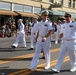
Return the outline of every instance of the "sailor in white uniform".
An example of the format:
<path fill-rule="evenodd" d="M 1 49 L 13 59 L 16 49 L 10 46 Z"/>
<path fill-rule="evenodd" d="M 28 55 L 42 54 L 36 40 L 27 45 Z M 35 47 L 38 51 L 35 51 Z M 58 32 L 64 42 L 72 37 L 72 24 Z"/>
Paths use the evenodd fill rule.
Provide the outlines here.
<path fill-rule="evenodd" d="M 60 53 L 57 64 L 56 64 L 54 68 L 51 69 L 56 72 L 60 72 L 60 69 L 65 56 L 67 52 L 67 50 L 70 58 L 71 69 L 69 70 L 72 72 L 76 71 L 76 67 L 75 58 L 76 44 L 76 22 L 72 22 L 71 19 L 71 14 L 69 13 L 65 13 L 65 17 L 66 23 L 65 22 L 61 28 L 60 34 L 60 38 L 61 36 L 63 43 L 62 41 Z"/>
<path fill-rule="evenodd" d="M 18 23 L 18 34 L 16 40 L 11 47 L 14 48 L 16 48 L 17 47 L 20 40 L 21 38 L 22 40 L 22 47 L 26 47 L 26 45 L 25 34 L 24 25 L 22 21 L 24 20 L 20 19 L 18 21 L 19 25 Z"/>
<path fill-rule="evenodd" d="M 60 38 L 59 38 L 61 26 L 61 21 L 59 20 L 58 19 L 56 25 L 57 29 L 56 34 L 55 44 L 59 44 L 57 43 L 60 42 Z"/>
<path fill-rule="evenodd" d="M 39 60 L 39 56 L 43 48 L 43 51 L 45 55 L 46 64 L 45 69 L 49 69 L 50 67 L 50 36 L 52 29 L 52 24 L 47 20 L 48 16 L 48 11 L 47 10 L 43 10 L 41 14 L 42 19 L 38 24 L 38 33 L 39 33 L 36 38 L 37 42 L 36 44 L 36 48 L 35 51 L 34 56 L 31 63 L 30 69 L 35 70 L 37 69 L 38 62 Z"/>
<path fill-rule="evenodd" d="M 33 50 L 34 46 L 34 44 L 37 33 L 38 29 L 37 31 L 38 27 L 37 26 L 38 22 L 37 19 L 39 18 L 35 17 L 34 16 L 34 21 L 32 25 L 31 32 L 31 43 L 30 50 Z"/>

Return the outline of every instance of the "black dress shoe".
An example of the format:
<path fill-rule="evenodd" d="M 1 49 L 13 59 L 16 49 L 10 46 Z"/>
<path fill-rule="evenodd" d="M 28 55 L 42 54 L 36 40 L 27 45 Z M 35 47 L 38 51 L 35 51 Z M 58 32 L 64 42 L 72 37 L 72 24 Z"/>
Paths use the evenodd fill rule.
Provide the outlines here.
<path fill-rule="evenodd" d="M 45 59 L 45 56 L 44 56 L 42 57 L 41 58 L 41 59 Z"/>
<path fill-rule="evenodd" d="M 11 46 L 13 48 L 17 48 L 15 46 Z"/>
<path fill-rule="evenodd" d="M 25 48 L 27 47 L 23 47 L 21 48 Z"/>
<path fill-rule="evenodd" d="M 33 50 L 33 48 L 28 49 L 31 50 Z"/>

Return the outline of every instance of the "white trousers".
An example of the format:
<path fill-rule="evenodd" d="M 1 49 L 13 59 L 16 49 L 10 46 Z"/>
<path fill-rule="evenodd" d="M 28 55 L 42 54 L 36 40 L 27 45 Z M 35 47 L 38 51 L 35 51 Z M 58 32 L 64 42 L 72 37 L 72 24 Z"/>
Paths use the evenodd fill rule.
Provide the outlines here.
<path fill-rule="evenodd" d="M 34 48 L 34 43 L 36 35 L 37 34 L 33 35 L 35 34 L 31 32 L 31 48 Z"/>
<path fill-rule="evenodd" d="M 37 68 L 38 63 L 39 59 L 38 61 L 41 51 L 42 51 L 42 48 L 45 56 L 46 63 L 46 66 L 50 66 L 50 46 L 49 48 L 50 44 L 50 38 L 47 38 L 45 42 L 42 42 L 41 39 L 43 38 L 39 37 L 36 44 L 36 47 L 35 51 L 34 56 L 31 63 L 31 70 L 33 68 Z"/>
<path fill-rule="evenodd" d="M 74 51 L 76 50 L 76 42 L 75 42 L 72 40 L 69 41 L 63 40 L 61 47 L 60 53 L 57 64 L 56 65 L 54 68 L 58 70 L 60 70 L 62 63 L 67 52 L 68 52 L 70 59 L 71 68 L 75 67 L 76 66 L 75 63 L 75 55 Z"/>
<path fill-rule="evenodd" d="M 60 40 L 59 35 L 59 31 L 56 32 L 56 37 L 55 42 L 58 42 L 59 38 Z"/>
<path fill-rule="evenodd" d="M 25 34 L 21 33 L 23 34 L 18 34 L 17 38 L 16 39 L 16 40 L 13 45 L 16 47 L 17 47 L 20 40 L 21 38 L 22 40 L 22 47 L 26 47 L 26 45 Z"/>

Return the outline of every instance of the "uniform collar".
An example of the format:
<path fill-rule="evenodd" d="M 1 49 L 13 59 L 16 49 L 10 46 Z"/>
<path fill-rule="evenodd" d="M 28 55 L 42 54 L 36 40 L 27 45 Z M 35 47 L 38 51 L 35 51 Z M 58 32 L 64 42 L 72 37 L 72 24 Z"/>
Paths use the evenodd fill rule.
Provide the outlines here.
<path fill-rule="evenodd" d="M 73 22 L 71 21 L 71 19 L 69 23 Z M 65 23 L 67 23 L 66 21 Z"/>
<path fill-rule="evenodd" d="M 48 20 L 45 20 L 45 22 L 48 22 Z M 42 22 L 43 22 L 43 21 L 42 20 Z"/>

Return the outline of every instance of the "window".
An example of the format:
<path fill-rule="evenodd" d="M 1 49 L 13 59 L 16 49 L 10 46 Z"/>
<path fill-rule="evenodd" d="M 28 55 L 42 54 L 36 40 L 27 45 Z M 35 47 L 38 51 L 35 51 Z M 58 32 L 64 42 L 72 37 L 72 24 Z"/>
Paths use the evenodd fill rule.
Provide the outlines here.
<path fill-rule="evenodd" d="M 63 0 L 60 0 L 60 4 L 64 5 L 63 4 Z"/>
<path fill-rule="evenodd" d="M 0 9 L 9 10 L 11 10 L 11 3 L 1 2 L 0 3 Z"/>
<path fill-rule="evenodd" d="M 31 0 L 34 1 L 43 1 L 41 0 Z"/>
<path fill-rule="evenodd" d="M 38 1 L 43 1 L 41 0 L 35 0 Z"/>
<path fill-rule="evenodd" d="M 68 7 L 71 7 L 71 0 L 68 0 Z"/>
<path fill-rule="evenodd" d="M 24 6 L 24 12 L 31 12 L 32 14 L 33 8 L 34 7 L 29 6 Z"/>
<path fill-rule="evenodd" d="M 50 0 L 48 1 L 53 3 L 53 0 Z"/>
<path fill-rule="evenodd" d="M 40 14 L 39 13 L 41 12 L 41 8 L 35 7 L 34 8 L 34 13 Z"/>
<path fill-rule="evenodd" d="M 72 2 L 73 8 L 75 8 L 75 0 L 73 0 L 73 4 Z"/>
<path fill-rule="evenodd" d="M 23 5 L 15 4 L 14 5 L 14 11 L 18 11 L 23 12 Z"/>

